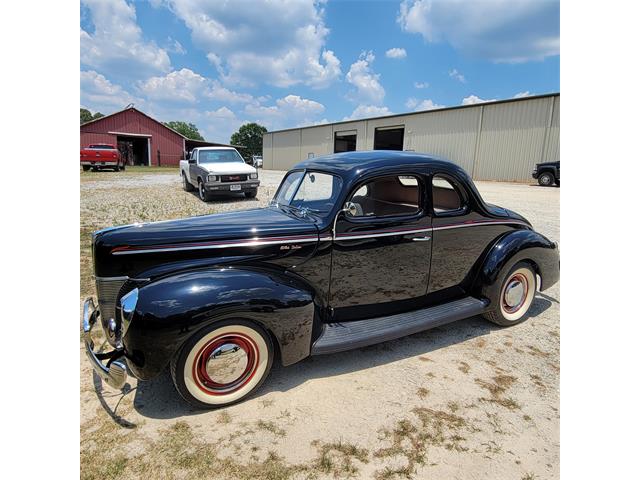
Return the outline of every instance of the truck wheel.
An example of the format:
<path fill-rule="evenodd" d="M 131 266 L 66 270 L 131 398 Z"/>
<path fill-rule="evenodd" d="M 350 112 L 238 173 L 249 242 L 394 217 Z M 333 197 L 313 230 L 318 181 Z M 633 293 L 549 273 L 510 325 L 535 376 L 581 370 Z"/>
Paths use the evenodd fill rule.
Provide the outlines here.
<path fill-rule="evenodd" d="M 186 401 L 199 408 L 212 408 L 225 406 L 241 401 L 258 389 L 268 375 L 273 362 L 274 352 L 273 344 L 268 333 L 256 324 L 243 320 L 228 320 L 208 327 L 192 336 L 172 359 L 170 368 L 173 381 L 177 390 Z"/>
<path fill-rule="evenodd" d="M 90 170 L 91 168 L 91 166 L 87 165 L 83 165 L 82 168 L 84 172 L 85 170 L 85 172 Z"/>
<path fill-rule="evenodd" d="M 120 170 L 120 168 L 121 167 L 118 166 L 114 167 L 114 171 L 117 172 L 121 171 Z"/>
<path fill-rule="evenodd" d="M 194 190 L 193 186 L 187 179 L 185 174 L 183 173 L 180 175 L 182 176 L 183 190 L 189 192 L 193 191 Z"/>
<path fill-rule="evenodd" d="M 209 195 L 206 191 L 204 186 L 204 182 L 201 180 L 199 180 L 198 185 L 198 191 L 199 197 L 202 201 L 207 202 L 211 199 Z"/>
<path fill-rule="evenodd" d="M 127 166 L 123 163 L 121 167 L 120 167 L 122 171 L 125 171 L 125 166 Z"/>
<path fill-rule="evenodd" d="M 246 198 L 255 198 L 257 195 L 257 189 L 253 189 L 255 190 L 249 190 L 244 192 Z"/>
<path fill-rule="evenodd" d="M 552 173 L 544 172 L 538 177 L 538 181 L 539 185 L 544 186 L 551 186 L 555 183 L 555 179 Z"/>
<path fill-rule="evenodd" d="M 508 271 L 501 273 L 499 279 L 482 294 L 491 301 L 489 311 L 483 315 L 486 319 L 500 326 L 510 326 L 524 321 L 534 298 L 537 286 L 535 273 L 531 265 L 525 262 L 519 262 Z"/>

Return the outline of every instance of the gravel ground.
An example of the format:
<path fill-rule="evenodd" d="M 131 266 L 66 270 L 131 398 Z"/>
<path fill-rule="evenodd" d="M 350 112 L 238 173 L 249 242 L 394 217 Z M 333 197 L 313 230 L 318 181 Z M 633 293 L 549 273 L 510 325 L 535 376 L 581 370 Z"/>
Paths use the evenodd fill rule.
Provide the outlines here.
<path fill-rule="evenodd" d="M 291 367 L 276 366 L 258 394 L 243 403 L 218 411 L 194 411 L 179 398 L 168 375 L 140 384 L 131 378 L 125 394 L 104 389 L 81 352 L 81 477 L 86 478 L 409 478 L 512 479 L 557 478 L 559 474 L 559 284 L 535 298 L 532 319 L 508 329 L 499 329 L 477 317 L 391 342 L 336 355 L 309 358 Z M 266 205 L 274 193 L 284 172 L 261 171 L 261 185 L 257 199 L 234 198 L 204 204 L 193 194 L 182 191 L 176 170 L 145 175 L 144 170 L 81 175 L 81 298 L 94 293 L 90 275 L 89 232 L 113 224 L 165 219 Z M 480 182 L 476 183 L 485 200 L 514 210 L 528 218 L 536 229 L 553 240 L 559 241 L 559 189 L 527 185 Z"/>

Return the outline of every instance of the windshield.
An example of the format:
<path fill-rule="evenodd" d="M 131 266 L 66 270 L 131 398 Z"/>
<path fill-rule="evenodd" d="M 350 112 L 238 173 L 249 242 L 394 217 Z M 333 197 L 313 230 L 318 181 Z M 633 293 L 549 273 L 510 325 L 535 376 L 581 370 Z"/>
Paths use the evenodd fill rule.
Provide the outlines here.
<path fill-rule="evenodd" d="M 244 161 L 240 154 L 236 150 L 230 149 L 226 150 L 199 150 L 198 155 L 198 161 L 200 164 L 223 163 L 227 163 L 232 162 L 237 163 L 241 162 L 244 163 Z"/>
<path fill-rule="evenodd" d="M 319 213 L 327 213 L 331 211 L 340 193 L 342 186 L 342 180 L 337 176 L 330 174 L 318 172 L 310 172 L 294 171 L 287 175 L 281 184 L 273 201 L 279 205 L 286 205 L 300 209 L 304 208 Z"/>

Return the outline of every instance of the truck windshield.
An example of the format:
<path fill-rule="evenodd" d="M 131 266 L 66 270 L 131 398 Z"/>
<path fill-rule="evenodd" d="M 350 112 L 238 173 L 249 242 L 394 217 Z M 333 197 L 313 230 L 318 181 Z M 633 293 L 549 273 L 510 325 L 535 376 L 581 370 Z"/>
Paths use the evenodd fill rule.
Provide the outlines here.
<path fill-rule="evenodd" d="M 340 177 L 330 174 L 318 172 L 311 172 L 293 171 L 286 176 L 282 182 L 272 202 L 279 205 L 286 205 L 300 209 L 304 208 L 317 213 L 329 213 L 337 200 L 342 187 L 342 181 Z"/>
<path fill-rule="evenodd" d="M 198 157 L 198 161 L 200 164 L 223 163 L 228 163 L 232 162 L 236 163 L 245 162 L 241 156 L 237 151 L 232 149 L 226 150 L 199 150 Z"/>

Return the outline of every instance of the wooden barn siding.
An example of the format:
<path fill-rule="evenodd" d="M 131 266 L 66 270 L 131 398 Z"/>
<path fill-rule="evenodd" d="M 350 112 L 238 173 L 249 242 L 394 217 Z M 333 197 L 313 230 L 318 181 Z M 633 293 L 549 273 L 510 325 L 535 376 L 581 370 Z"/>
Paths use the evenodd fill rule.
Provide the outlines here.
<path fill-rule="evenodd" d="M 117 136 L 106 133 L 111 131 L 118 132 L 151 135 L 151 165 L 158 165 L 158 149 L 160 153 L 160 162 L 161 166 L 178 165 L 183 156 L 183 137 L 177 134 L 146 116 L 134 110 L 128 110 L 80 127 L 80 146 L 83 147 L 91 143 L 106 143 L 117 144 Z"/>

